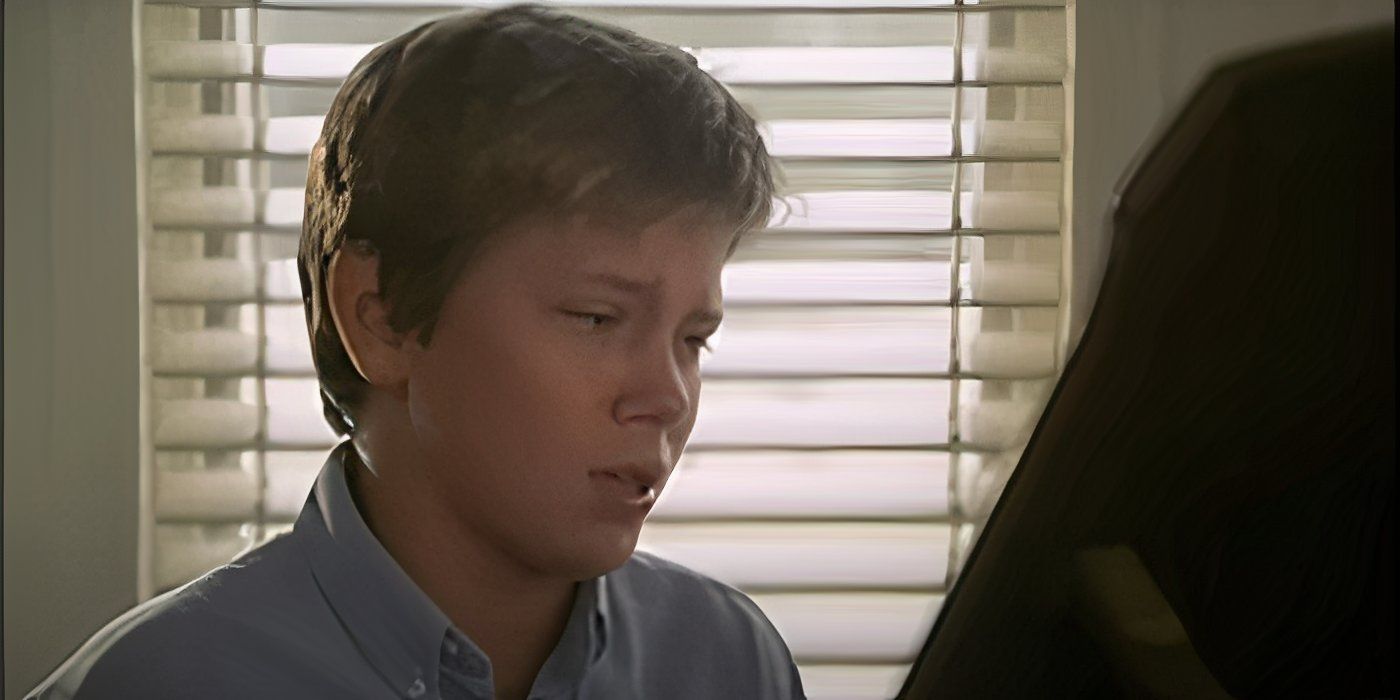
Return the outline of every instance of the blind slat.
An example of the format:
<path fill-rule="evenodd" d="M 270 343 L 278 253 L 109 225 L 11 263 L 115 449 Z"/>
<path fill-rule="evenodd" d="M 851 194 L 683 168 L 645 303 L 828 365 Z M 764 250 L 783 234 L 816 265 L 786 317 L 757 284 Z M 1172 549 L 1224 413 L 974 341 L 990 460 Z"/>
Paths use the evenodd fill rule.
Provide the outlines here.
<path fill-rule="evenodd" d="M 221 374 L 243 371 L 256 371 L 259 339 L 256 335 L 237 330 L 215 328 L 196 331 L 177 332 L 162 330 L 156 331 L 151 364 L 153 371 L 160 373 L 198 373 Z"/>
<path fill-rule="evenodd" d="M 147 41 L 143 55 L 147 77 L 154 79 L 235 79 L 251 77 L 254 73 L 256 47 L 249 44 L 227 41 Z"/>
<path fill-rule="evenodd" d="M 255 267 L 250 261 L 207 258 L 196 260 L 168 260 L 154 261 L 150 268 L 147 284 L 148 293 L 154 301 L 233 301 L 250 298 L 256 295 L 256 276 Z"/>
<path fill-rule="evenodd" d="M 682 47 L 811 46 L 897 46 L 931 44 L 951 45 L 955 20 L 954 14 L 894 8 L 848 10 L 837 16 L 825 10 L 777 8 L 758 13 L 746 8 L 708 7 L 700 9 L 658 9 L 633 7 L 581 8 L 573 13 L 578 16 L 614 24 L 656 40 Z M 457 7 L 386 10 L 367 9 L 326 12 L 273 8 L 260 10 L 260 42 L 267 44 L 372 44 L 458 10 Z"/>
<path fill-rule="evenodd" d="M 954 88 L 919 85 L 724 85 L 758 120 L 803 119 L 909 119 L 946 118 L 951 115 Z M 254 89 L 268 102 L 268 116 L 272 118 L 318 116 L 327 112 L 336 91 L 333 85 L 258 85 Z M 1014 102 L 1022 102 L 1033 98 L 1040 101 L 1058 99 L 1062 90 L 1058 84 L 1036 88 L 993 88 L 1000 92 L 1013 91 L 1009 98 Z M 986 88 L 964 88 L 969 93 Z"/>
<path fill-rule="evenodd" d="M 950 47 L 937 46 L 767 47 L 703 48 L 692 50 L 703 67 L 717 79 L 733 85 L 787 83 L 846 84 L 902 83 L 907 84 L 945 84 L 953 82 L 953 53 Z M 247 80 L 255 77 L 279 80 L 335 83 L 341 81 L 374 45 L 358 44 L 283 44 L 260 46 L 230 42 L 169 42 L 149 43 L 146 53 L 148 77 L 158 80 Z M 971 46 L 965 50 L 965 81 L 980 84 L 1058 84 L 1066 70 L 1063 58 L 1026 51 L 989 49 L 984 53 Z"/>
<path fill-rule="evenodd" d="M 155 512 L 158 520 L 196 520 L 211 521 L 234 520 L 244 521 L 253 519 L 256 515 L 259 494 L 256 476 L 252 472 L 238 468 L 222 468 L 185 471 L 158 470 L 155 482 Z"/>
<path fill-rule="evenodd" d="M 790 589 L 813 586 L 850 588 L 911 587 L 941 588 L 946 575 L 946 550 L 952 534 L 946 524 L 867 523 L 813 524 L 770 523 L 766 524 L 703 524 L 650 522 L 639 540 L 638 547 L 741 588 L 777 588 Z"/>
<path fill-rule="evenodd" d="M 965 194 L 965 204 L 964 223 L 970 227 L 989 229 L 1015 229 L 1046 230 L 1058 228 L 1060 213 L 1060 193 L 1045 191 L 1020 191 L 1016 192 L 986 192 Z"/>
<path fill-rule="evenodd" d="M 147 139 L 151 150 L 159 152 L 186 152 L 190 153 L 254 151 L 255 145 L 254 140 L 255 122 L 251 117 L 232 115 L 211 115 L 198 117 L 151 119 L 147 125 Z"/>
<path fill-rule="evenodd" d="M 959 424 L 962 441 L 983 450 L 1003 450 L 1023 442 L 1043 406 L 1053 382 L 1048 379 L 1024 381 L 963 381 L 960 387 Z"/>
<path fill-rule="evenodd" d="M 221 449 L 227 446 L 250 443 L 258 436 L 258 406 L 231 399 L 169 399 L 158 401 L 155 406 L 154 441 L 156 448 L 184 447 Z"/>
<path fill-rule="evenodd" d="M 945 598 L 940 594 L 861 593 L 839 595 L 825 594 L 770 594 L 756 593 L 751 596 L 781 633 L 800 662 L 818 660 L 841 662 L 859 661 L 874 662 L 910 661 L 916 656 L 923 641 L 922 633 L 930 627 Z"/>
<path fill-rule="evenodd" d="M 843 451 L 818 454 L 806 453 L 770 453 L 698 454 L 682 458 L 674 477 L 653 511 L 652 518 L 725 518 L 775 516 L 841 517 L 945 517 L 948 509 L 947 493 L 949 466 L 947 453 L 905 453 L 872 451 Z"/>

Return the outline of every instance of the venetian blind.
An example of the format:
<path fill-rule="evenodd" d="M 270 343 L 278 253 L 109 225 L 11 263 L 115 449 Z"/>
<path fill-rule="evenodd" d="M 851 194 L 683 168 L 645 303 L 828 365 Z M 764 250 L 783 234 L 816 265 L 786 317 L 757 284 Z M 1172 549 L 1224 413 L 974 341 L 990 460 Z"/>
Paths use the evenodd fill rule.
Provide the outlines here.
<path fill-rule="evenodd" d="M 684 48 L 749 107 L 788 177 L 778 218 L 740 249 L 723 274 L 727 317 L 703 366 L 704 400 L 688 449 L 643 532 L 640 546 L 737 586 L 760 605 L 788 641 L 812 698 L 890 697 L 897 691 L 963 558 L 1015 461 L 1058 369 L 1067 17 L 1061 3 L 780 0 L 595 0 L 552 3 Z M 504 4 L 353 0 L 148 2 L 142 8 L 145 171 L 145 358 L 150 411 L 141 589 L 145 597 L 176 587 L 291 526 L 335 437 L 322 421 L 295 265 L 308 154 L 336 88 L 354 64 L 376 43 L 449 12 Z"/>

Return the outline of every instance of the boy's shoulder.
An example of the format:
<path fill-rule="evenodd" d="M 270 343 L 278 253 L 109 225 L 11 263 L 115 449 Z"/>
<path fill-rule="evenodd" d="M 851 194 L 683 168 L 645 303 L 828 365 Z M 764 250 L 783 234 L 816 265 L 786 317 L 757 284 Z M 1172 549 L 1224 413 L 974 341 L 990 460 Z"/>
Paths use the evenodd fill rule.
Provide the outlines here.
<path fill-rule="evenodd" d="M 248 685 L 262 672 L 274 677 L 282 664 L 268 663 L 278 658 L 304 660 L 325 654 L 335 637 L 324 633 L 335 628 L 334 615 L 319 602 L 314 580 L 289 535 L 281 535 L 188 583 L 131 608 L 95 633 L 26 698 L 41 700 L 74 698 L 89 699 L 128 697 L 237 697 L 258 690 Z"/>

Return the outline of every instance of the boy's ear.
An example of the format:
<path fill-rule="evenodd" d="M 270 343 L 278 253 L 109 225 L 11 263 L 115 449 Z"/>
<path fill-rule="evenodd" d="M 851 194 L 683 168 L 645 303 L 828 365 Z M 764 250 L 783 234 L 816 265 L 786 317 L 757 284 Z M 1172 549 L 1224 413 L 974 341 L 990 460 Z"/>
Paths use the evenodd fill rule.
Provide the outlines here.
<path fill-rule="evenodd" d="M 412 334 L 402 334 L 393 330 L 388 322 L 389 308 L 379 293 L 378 275 L 379 255 L 371 246 L 357 242 L 347 242 L 333 256 L 327 271 L 327 288 L 331 313 L 343 346 L 357 371 L 367 382 L 402 398 L 407 383 L 409 366 L 408 339 Z"/>

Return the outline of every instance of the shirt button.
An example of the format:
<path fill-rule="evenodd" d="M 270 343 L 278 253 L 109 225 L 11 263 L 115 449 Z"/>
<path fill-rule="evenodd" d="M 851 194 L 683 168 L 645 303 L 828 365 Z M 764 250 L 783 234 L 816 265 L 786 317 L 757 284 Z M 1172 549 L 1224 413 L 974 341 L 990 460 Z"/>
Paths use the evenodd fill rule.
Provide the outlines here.
<path fill-rule="evenodd" d="M 425 683 L 421 678 L 415 680 L 411 686 L 407 690 L 407 695 L 411 698 L 418 698 L 424 695 L 426 691 Z"/>
<path fill-rule="evenodd" d="M 459 649 L 458 645 L 453 641 L 448 639 L 444 641 L 444 645 L 449 655 L 453 655 L 454 656 L 458 653 Z"/>

